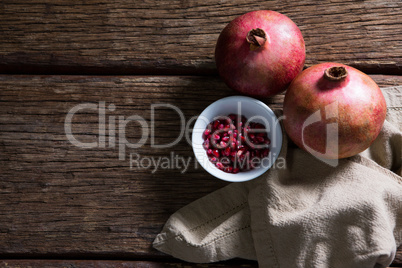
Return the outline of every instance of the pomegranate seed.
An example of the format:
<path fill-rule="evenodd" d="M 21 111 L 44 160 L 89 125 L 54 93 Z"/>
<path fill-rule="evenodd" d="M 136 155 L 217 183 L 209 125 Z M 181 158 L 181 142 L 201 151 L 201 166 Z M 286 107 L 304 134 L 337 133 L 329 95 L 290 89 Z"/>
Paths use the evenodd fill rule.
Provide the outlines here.
<path fill-rule="evenodd" d="M 206 139 L 203 144 L 203 148 L 206 150 L 208 150 L 210 146 L 210 143 L 208 139 Z"/>
<path fill-rule="evenodd" d="M 213 156 L 213 150 L 212 149 L 208 149 L 207 152 L 208 157 L 209 156 Z"/>
<path fill-rule="evenodd" d="M 240 148 L 239 150 L 238 148 L 237 155 L 238 157 L 242 156 L 246 151 L 246 148 Z"/>
<path fill-rule="evenodd" d="M 224 142 L 228 142 L 230 139 L 230 137 L 228 136 L 226 136 L 222 138 L 223 143 Z"/>
<path fill-rule="evenodd" d="M 245 143 L 246 141 L 245 137 L 240 133 L 239 132 L 238 138 L 238 142 L 241 144 Z"/>
<path fill-rule="evenodd" d="M 216 165 L 219 169 L 223 170 L 224 169 L 224 165 L 220 162 L 217 162 Z"/>
<path fill-rule="evenodd" d="M 235 114 L 230 114 L 226 117 L 220 117 L 208 124 L 207 129 L 205 129 L 202 136 L 204 140 L 203 147 L 206 151 L 210 161 L 218 168 L 228 173 L 237 173 L 246 170 L 252 169 L 258 166 L 258 161 L 269 154 L 269 148 L 266 147 L 271 143 L 265 130 L 265 126 L 259 123 L 252 122 L 248 122 L 246 117 Z"/>
<path fill-rule="evenodd" d="M 230 147 L 226 147 L 228 148 L 225 148 L 224 155 L 229 156 L 230 156 L 231 152 L 232 154 L 232 149 L 231 151 Z"/>
<path fill-rule="evenodd" d="M 227 167 L 226 168 L 225 166 L 224 171 L 228 173 L 233 173 L 233 167 L 229 166 Z"/>
<path fill-rule="evenodd" d="M 231 142 L 230 147 L 231 149 L 235 149 L 237 145 L 236 146 L 236 142 Z"/>
<path fill-rule="evenodd" d="M 219 160 L 215 157 L 210 157 L 209 160 L 214 163 L 218 161 Z"/>
<path fill-rule="evenodd" d="M 207 139 L 210 134 L 211 134 L 211 130 L 210 129 L 206 129 L 203 133 L 203 139 Z"/>

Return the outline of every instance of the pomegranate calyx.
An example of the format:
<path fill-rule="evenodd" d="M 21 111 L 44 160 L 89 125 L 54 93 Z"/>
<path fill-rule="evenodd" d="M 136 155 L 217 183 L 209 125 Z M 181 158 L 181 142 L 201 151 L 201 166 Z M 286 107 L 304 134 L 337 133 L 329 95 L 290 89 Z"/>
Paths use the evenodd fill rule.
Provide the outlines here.
<path fill-rule="evenodd" d="M 255 50 L 263 46 L 267 40 L 267 36 L 265 32 L 265 31 L 260 28 L 255 28 L 257 29 L 253 29 L 248 32 L 246 38 L 247 41 L 250 45 L 250 50 L 254 51 Z"/>
<path fill-rule="evenodd" d="M 345 67 L 341 66 L 332 66 L 334 67 L 327 68 L 324 72 L 324 76 L 327 80 L 334 81 L 340 81 L 344 79 L 348 76 L 348 73 Z"/>

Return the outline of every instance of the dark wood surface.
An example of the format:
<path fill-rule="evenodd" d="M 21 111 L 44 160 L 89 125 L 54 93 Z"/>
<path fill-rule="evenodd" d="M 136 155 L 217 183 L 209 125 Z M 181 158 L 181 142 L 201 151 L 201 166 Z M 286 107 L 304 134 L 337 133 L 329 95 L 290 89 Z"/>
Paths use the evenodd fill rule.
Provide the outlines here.
<path fill-rule="evenodd" d="M 230 261 L 223 263 L 216 263 L 212 265 L 202 264 L 190 264 L 182 262 L 163 262 L 141 261 L 122 261 L 100 260 L 4 260 L 0 262 L 0 267 L 16 268 L 27 267 L 32 267 L 53 268 L 58 267 L 89 268 L 152 268 L 203 268 L 210 267 L 223 268 L 227 267 L 238 268 L 254 268 L 258 266 L 254 263 L 243 261 L 241 263 Z"/>
<path fill-rule="evenodd" d="M 368 1 L 336 0 L 316 1 L 312 0 L 296 1 L 265 1 L 247 0 L 225 1 L 203 0 L 142 1 L 106 0 L 72 1 L 60 0 L 23 1 L 3 0 L 0 5 L 0 30 L 3 36 L 0 48 L 0 65 L 4 72 L 19 71 L 22 64 L 29 72 L 87 73 L 152 74 L 169 73 L 178 74 L 189 73 L 198 75 L 205 73 L 216 73 L 213 56 L 215 43 L 220 32 L 226 24 L 237 16 L 249 11 L 261 9 L 273 9 L 288 16 L 301 28 L 306 44 L 306 66 L 327 61 L 336 61 L 355 66 L 366 71 L 381 73 L 386 69 L 389 74 L 402 74 L 402 41 L 402 6 L 398 0 Z"/>
<path fill-rule="evenodd" d="M 2 205 L 0 212 L 0 257 L 24 257 L 39 258 L 56 256 L 61 259 L 65 256 L 97 258 L 167 258 L 151 247 L 152 241 L 170 215 L 179 208 L 202 196 L 227 184 L 214 178 L 195 166 L 191 148 L 184 137 L 176 146 L 164 149 L 151 148 L 150 139 L 139 149 L 127 149 L 124 160 L 119 160 L 118 147 L 112 148 L 78 148 L 67 140 L 65 130 L 65 117 L 71 108 L 82 103 L 98 103 L 103 100 L 106 106 L 115 104 L 115 112 L 107 111 L 106 117 L 139 115 L 149 122 L 151 118 L 151 104 L 168 103 L 179 107 L 186 119 L 197 116 L 209 103 L 233 93 L 216 77 L 178 76 L 54 76 L 4 75 L 0 78 L 0 142 L 1 150 L 0 201 Z M 176 111 L 164 108 L 155 110 L 155 144 L 168 144 L 179 135 L 179 117 Z M 130 165 L 129 154 L 139 154 L 142 158 L 163 156 L 170 157 L 171 152 L 178 156 L 191 159 L 189 169 L 182 174 L 180 169 L 158 169 L 153 174 L 154 166 L 145 168 Z M 96 111 L 84 110 L 75 116 L 72 125 L 73 134 L 80 142 L 91 142 L 99 139 L 99 115 Z M 371 75 L 380 86 L 397 85 L 402 83 L 402 76 Z M 127 125 L 127 140 L 134 142 L 140 139 L 140 125 Z M 283 95 L 265 101 L 272 107 L 280 107 Z"/>
<path fill-rule="evenodd" d="M 119 117 L 140 116 L 150 124 L 152 105 L 166 103 L 178 107 L 187 121 L 196 116 L 209 104 L 217 99 L 235 94 L 216 76 L 213 55 L 216 39 L 225 24 L 238 15 L 256 9 L 273 9 L 287 15 L 298 24 L 305 38 L 307 53 L 306 67 L 325 61 L 335 61 L 349 64 L 369 73 L 380 86 L 402 85 L 402 5 L 397 1 L 271 1 L 159 1 L 102 1 L 98 0 L 78 1 L 1 1 L 0 6 L 0 256 L 0 267 L 206 267 L 206 265 L 191 265 L 174 259 L 153 249 L 151 243 L 170 215 L 182 206 L 228 184 L 213 178 L 195 164 L 191 147 L 184 137 L 174 147 L 162 149 L 152 148 L 150 136 L 142 148 L 126 150 L 124 160 L 119 159 L 119 132 L 116 126 L 116 147 L 110 147 L 107 135 L 104 148 L 77 148 L 66 138 L 65 119 L 71 108 L 83 103 L 106 104 L 106 135 L 109 129 L 110 116 Z M 180 133 L 179 114 L 169 107 L 159 107 L 154 110 L 156 144 L 165 144 L 174 141 Z M 99 141 L 99 115 L 97 111 L 84 110 L 75 115 L 72 122 L 73 135 L 81 142 Z M 179 168 L 156 169 L 152 164 L 149 168 L 130 167 L 129 154 L 139 154 L 141 159 L 151 157 L 172 157 L 172 151 L 174 156 L 190 159 L 189 168 L 183 174 Z M 141 138 L 141 126 L 131 121 L 126 128 L 127 140 L 134 143 Z M 257 263 L 236 260 L 217 264 L 211 267 L 255 267 Z M 281 108 L 283 98 L 283 94 L 263 100 L 273 108 Z M 402 249 L 399 250 L 393 266 L 402 265 Z"/>

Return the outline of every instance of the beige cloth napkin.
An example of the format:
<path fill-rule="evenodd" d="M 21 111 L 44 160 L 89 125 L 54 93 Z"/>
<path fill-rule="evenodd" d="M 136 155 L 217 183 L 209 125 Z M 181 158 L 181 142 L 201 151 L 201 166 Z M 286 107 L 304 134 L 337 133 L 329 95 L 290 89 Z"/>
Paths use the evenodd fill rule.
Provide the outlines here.
<path fill-rule="evenodd" d="M 172 215 L 156 238 L 153 244 L 156 249 L 189 262 L 205 263 L 236 258 L 257 259 L 260 267 L 386 267 L 392 262 L 397 248 L 402 242 L 402 176 L 401 172 L 402 136 L 402 86 L 382 89 L 388 105 L 388 115 L 382 131 L 370 148 L 357 156 L 340 160 L 338 166 L 332 167 L 296 147 L 285 138 L 280 157 L 286 157 L 286 168 L 273 168 L 259 178 L 243 183 L 233 183 L 186 206 Z"/>

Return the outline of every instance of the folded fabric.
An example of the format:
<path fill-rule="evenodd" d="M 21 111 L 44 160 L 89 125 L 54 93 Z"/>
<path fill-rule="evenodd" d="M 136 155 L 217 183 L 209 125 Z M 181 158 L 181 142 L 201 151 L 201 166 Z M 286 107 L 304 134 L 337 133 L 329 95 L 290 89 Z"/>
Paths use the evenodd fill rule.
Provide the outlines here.
<path fill-rule="evenodd" d="M 402 143 L 402 87 L 391 87 L 382 89 L 388 105 L 387 119 L 379 136 L 369 149 L 356 156 L 340 160 L 336 167 L 329 165 L 298 148 L 285 137 L 280 157 L 285 160 L 285 166 L 275 166 L 259 178 L 243 183 L 233 183 L 186 206 L 172 215 L 156 238 L 153 245 L 156 249 L 186 261 L 200 263 L 207 263 L 236 258 L 258 260 L 259 267 L 387 267 L 394 259 L 397 247 L 402 243 L 402 175 L 401 165 Z"/>

